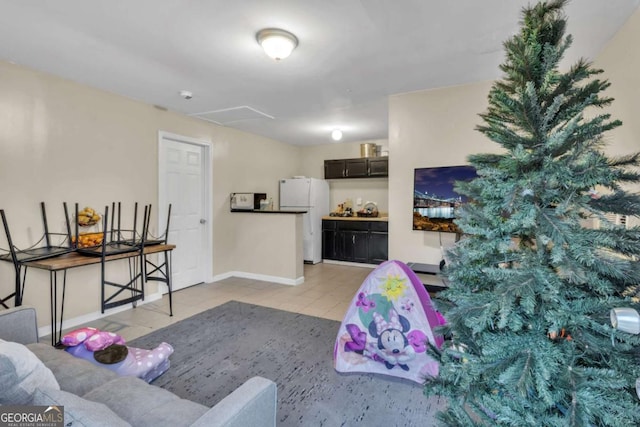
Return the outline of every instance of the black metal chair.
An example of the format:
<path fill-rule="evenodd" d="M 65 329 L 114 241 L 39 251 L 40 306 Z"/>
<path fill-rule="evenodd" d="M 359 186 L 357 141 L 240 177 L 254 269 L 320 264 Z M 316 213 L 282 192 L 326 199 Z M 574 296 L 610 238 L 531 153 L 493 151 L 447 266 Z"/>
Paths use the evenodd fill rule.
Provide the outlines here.
<path fill-rule="evenodd" d="M 110 237 L 111 242 L 117 242 L 129 245 L 137 246 L 140 244 L 142 236 L 137 230 L 138 210 L 138 203 L 135 202 L 134 207 L 132 228 L 128 229 L 122 228 L 121 202 L 117 202 L 117 211 L 116 208 L 116 203 L 113 201 L 112 206 L 111 222 Z"/>
<path fill-rule="evenodd" d="M 117 240 L 112 241 L 111 236 L 117 237 L 117 234 L 113 234 L 109 229 L 109 207 L 106 205 L 103 217 L 103 238 L 100 245 L 88 248 L 78 248 L 77 252 L 84 255 L 91 256 L 99 256 L 101 259 L 101 274 L 100 278 L 101 290 L 101 312 L 103 313 L 107 309 L 131 303 L 135 304 L 140 300 L 144 300 L 144 282 L 143 245 L 134 246 Z M 129 280 L 125 283 L 119 283 L 107 279 L 105 265 L 108 256 L 120 254 L 134 252 L 139 254 L 137 256 L 127 257 L 129 264 Z M 130 291 L 130 296 L 125 298 L 118 298 L 124 291 Z M 107 295 L 107 288 L 116 288 L 117 290 L 110 295 Z"/>
<path fill-rule="evenodd" d="M 150 203 L 144 219 L 143 232 L 146 235 L 145 240 L 145 245 L 148 246 L 158 244 L 167 244 L 169 231 L 171 214 L 172 206 L 170 203 L 168 206 L 168 210 L 166 224 L 164 232 L 159 236 L 154 236 L 150 234 L 149 229 L 152 205 Z"/>
<path fill-rule="evenodd" d="M 163 234 L 159 236 L 152 236 L 149 231 L 149 227 L 152 209 L 151 203 L 145 210 L 143 229 L 143 234 L 142 245 L 143 249 L 142 253 L 145 282 L 150 281 L 157 281 L 165 283 L 168 289 L 170 314 L 172 317 L 172 294 L 171 271 L 171 251 L 167 250 L 163 251 L 163 260 L 158 262 L 157 264 L 150 260 L 144 252 L 144 247 L 152 245 L 166 245 L 168 241 L 172 205 L 168 204 L 168 210 L 165 230 Z"/>
<path fill-rule="evenodd" d="M 14 304 L 16 307 L 22 305 L 22 297 L 24 293 L 24 287 L 27 269 L 23 263 L 54 257 L 75 251 L 73 245 L 71 238 L 71 231 L 67 207 L 66 203 L 63 203 L 67 232 L 63 233 L 50 232 L 47 219 L 45 203 L 41 202 L 41 213 L 44 231 L 42 238 L 34 245 L 26 249 L 18 249 L 14 244 L 11 235 L 6 215 L 3 209 L 0 209 L 0 214 L 9 248 L 7 254 L 0 255 L 0 261 L 12 262 L 15 273 L 15 287 L 14 292 L 0 300 L 0 305 L 8 309 L 7 301 L 14 297 Z M 67 242 L 65 246 L 53 244 L 54 236 L 65 237 L 62 243 Z M 44 240 L 44 245 L 39 246 Z"/>
<path fill-rule="evenodd" d="M 105 256 L 135 251 L 137 248 L 124 242 L 119 239 L 120 235 L 118 231 L 108 228 L 109 220 L 108 221 L 109 209 L 106 205 L 102 221 L 103 228 L 102 232 L 103 236 L 101 244 L 89 247 L 82 247 L 78 246 L 76 249 L 79 254 L 90 256 L 102 256 L 104 251 Z M 80 240 L 79 225 L 76 220 L 75 232 L 76 240 Z M 75 204 L 76 216 L 76 219 L 78 215 L 78 203 Z"/>

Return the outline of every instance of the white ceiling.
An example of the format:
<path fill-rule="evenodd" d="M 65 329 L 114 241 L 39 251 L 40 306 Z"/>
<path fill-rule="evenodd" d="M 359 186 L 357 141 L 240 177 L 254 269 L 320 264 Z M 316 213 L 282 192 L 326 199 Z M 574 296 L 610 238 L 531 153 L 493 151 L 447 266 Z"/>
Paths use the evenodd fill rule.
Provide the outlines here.
<path fill-rule="evenodd" d="M 0 58 L 190 116 L 224 109 L 224 114 L 207 115 L 228 126 L 296 145 L 329 144 L 332 128 L 342 128 L 345 142 L 387 138 L 387 95 L 494 79 L 500 76 L 498 66 L 503 60 L 502 42 L 517 31 L 521 8 L 530 2 L 522 0 L 205 0 L 0 0 Z M 567 6 L 568 30 L 575 40 L 565 59 L 572 63 L 579 57 L 594 58 L 640 4 L 640 0 L 575 0 Z M 297 35 L 300 44 L 290 57 L 277 63 L 264 54 L 255 39 L 255 32 L 266 27 L 280 27 Z M 194 93 L 192 100 L 184 100 L 178 93 L 185 89 Z"/>

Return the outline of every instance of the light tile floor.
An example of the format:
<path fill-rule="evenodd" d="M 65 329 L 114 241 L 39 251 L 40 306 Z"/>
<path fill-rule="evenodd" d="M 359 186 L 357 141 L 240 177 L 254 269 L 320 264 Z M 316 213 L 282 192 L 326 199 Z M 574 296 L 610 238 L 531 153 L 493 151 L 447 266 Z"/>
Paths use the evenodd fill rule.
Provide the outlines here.
<path fill-rule="evenodd" d="M 304 265 L 305 282 L 301 285 L 293 286 L 242 278 L 230 278 L 213 283 L 200 284 L 173 293 L 173 316 L 169 317 L 169 303 L 167 294 L 160 300 L 139 306 L 86 324 L 102 330 L 116 332 L 128 341 L 179 321 L 211 308 L 233 300 L 340 321 L 343 319 L 345 312 L 355 293 L 372 269 L 368 267 L 357 267 L 342 265 L 321 263 L 314 265 Z M 48 338 L 41 338 L 43 343 Z"/>

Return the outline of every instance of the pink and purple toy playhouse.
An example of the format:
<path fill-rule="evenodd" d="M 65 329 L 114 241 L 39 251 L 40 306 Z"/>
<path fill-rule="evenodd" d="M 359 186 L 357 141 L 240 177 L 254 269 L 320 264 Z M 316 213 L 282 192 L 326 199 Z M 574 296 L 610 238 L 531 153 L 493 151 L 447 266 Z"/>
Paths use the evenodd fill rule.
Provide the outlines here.
<path fill-rule="evenodd" d="M 427 354 L 427 342 L 433 343 L 440 348 L 444 340 L 432 330 L 438 326 L 444 324 L 444 318 L 434 309 L 430 298 L 422 283 L 411 269 L 400 261 L 386 261 L 369 274 L 352 300 L 339 330 L 334 349 L 334 367 L 339 372 L 375 373 L 408 379 L 423 384 L 426 378 L 438 376 L 438 363 Z"/>

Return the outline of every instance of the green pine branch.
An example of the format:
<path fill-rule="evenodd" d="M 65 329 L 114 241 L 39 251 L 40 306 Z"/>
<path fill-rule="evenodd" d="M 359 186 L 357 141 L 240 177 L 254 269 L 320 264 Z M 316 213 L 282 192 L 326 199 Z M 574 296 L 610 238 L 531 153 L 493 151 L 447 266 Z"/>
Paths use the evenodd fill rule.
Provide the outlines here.
<path fill-rule="evenodd" d="M 602 110 L 614 101 L 604 94 L 611 82 L 598 78 L 602 71 L 583 58 L 563 73 L 558 66 L 573 40 L 565 34 L 567 22 L 563 12 L 567 0 L 541 2 L 523 10 L 520 32 L 505 42 L 506 60 L 500 67 L 505 76 L 489 90 L 488 107 L 477 130 L 504 150 L 499 154 L 473 154 L 468 158 L 479 174 L 475 180 L 456 184 L 456 190 L 470 200 L 460 211 L 456 222 L 465 235 L 449 252 L 445 272 L 450 286 L 434 301 L 448 322 L 438 331 L 449 337 L 441 349 L 431 347 L 430 354 L 440 362 L 440 374 L 426 383 L 425 394 L 447 397 L 450 407 L 438 416 L 444 425 L 473 426 L 489 425 L 550 426 L 640 425 L 640 402 L 635 392 L 635 381 L 640 375 L 640 336 L 613 330 L 608 313 L 614 307 L 640 307 L 640 228 L 609 223 L 609 214 L 632 215 L 640 214 L 640 194 L 627 191 L 630 185 L 640 185 L 640 153 L 613 157 L 606 156 L 605 134 L 623 124 Z M 596 218 L 600 225 L 596 230 L 587 226 Z"/>

